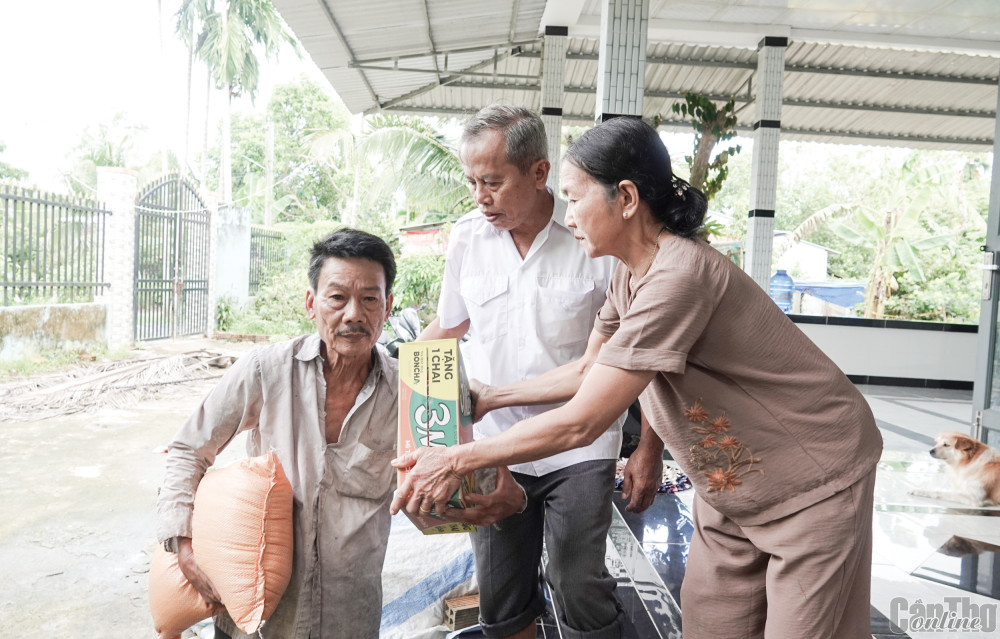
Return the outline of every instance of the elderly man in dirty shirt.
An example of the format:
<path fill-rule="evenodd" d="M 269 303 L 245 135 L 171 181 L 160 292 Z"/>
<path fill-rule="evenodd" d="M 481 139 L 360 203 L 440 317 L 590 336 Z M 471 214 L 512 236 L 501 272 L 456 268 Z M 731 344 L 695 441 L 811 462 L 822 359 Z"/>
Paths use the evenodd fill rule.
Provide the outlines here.
<path fill-rule="evenodd" d="M 214 587 L 196 565 L 191 550 L 191 518 L 196 487 L 218 453 L 240 432 L 248 431 L 247 454 L 254 457 L 274 448 L 294 491 L 294 565 L 290 583 L 276 610 L 260 631 L 265 639 L 377 638 L 382 605 L 381 573 L 390 527 L 389 500 L 395 485 L 395 471 L 389 464 L 395 453 L 397 425 L 398 363 L 375 345 L 392 305 L 391 289 L 396 272 L 392 250 L 378 237 L 358 230 L 340 229 L 316 244 L 312 251 L 306 300 L 307 315 L 316 322 L 317 333 L 254 349 L 238 360 L 178 432 L 168 448 L 165 476 L 157 505 L 157 535 L 169 551 L 177 552 L 181 570 L 209 602 L 219 601 Z M 498 481 L 500 501 L 484 501 L 483 518 L 495 507 L 508 514 L 521 506 L 522 494 L 516 484 Z M 245 637 L 225 612 L 216 617 L 216 636 Z"/>

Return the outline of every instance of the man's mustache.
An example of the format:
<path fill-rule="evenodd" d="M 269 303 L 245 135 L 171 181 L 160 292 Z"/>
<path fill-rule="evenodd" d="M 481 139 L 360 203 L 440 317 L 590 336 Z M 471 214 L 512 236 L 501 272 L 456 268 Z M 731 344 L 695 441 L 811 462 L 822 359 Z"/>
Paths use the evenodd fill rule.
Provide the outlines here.
<path fill-rule="evenodd" d="M 367 336 L 371 336 L 371 331 L 363 326 L 354 326 L 343 330 L 336 332 L 336 335 L 347 335 L 359 333 Z"/>

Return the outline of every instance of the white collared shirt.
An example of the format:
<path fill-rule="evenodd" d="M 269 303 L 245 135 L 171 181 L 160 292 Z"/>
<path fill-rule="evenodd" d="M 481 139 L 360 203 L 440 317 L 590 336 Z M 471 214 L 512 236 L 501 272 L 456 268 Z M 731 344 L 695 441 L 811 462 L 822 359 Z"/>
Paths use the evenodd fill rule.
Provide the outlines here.
<path fill-rule="evenodd" d="M 494 386 L 532 379 L 551 369 L 582 357 L 598 311 L 603 306 L 611 276 L 618 261 L 611 257 L 590 259 L 564 223 L 566 203 L 555 196 L 553 216 L 548 225 L 536 236 L 523 261 L 508 231 L 497 231 L 477 209 L 462 217 L 452 228 L 438 309 L 441 327 L 450 328 L 471 319 L 469 341 L 461 350 L 469 376 Z M 512 471 L 538 476 L 585 461 L 619 458 L 623 418 L 619 419 L 591 445 L 561 453 L 535 462 L 510 466 Z M 502 432 L 517 422 L 560 405 L 558 404 L 497 409 L 475 425 L 476 439 Z"/>

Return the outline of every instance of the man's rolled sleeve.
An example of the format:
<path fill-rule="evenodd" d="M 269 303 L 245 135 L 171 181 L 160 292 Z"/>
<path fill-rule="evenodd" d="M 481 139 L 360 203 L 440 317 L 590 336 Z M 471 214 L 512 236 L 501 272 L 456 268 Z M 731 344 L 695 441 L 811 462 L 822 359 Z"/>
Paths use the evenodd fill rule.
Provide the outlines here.
<path fill-rule="evenodd" d="M 238 360 L 206 397 L 198 408 L 178 431 L 168 446 L 164 477 L 157 500 L 157 539 L 161 541 L 178 536 L 190 537 L 195 492 L 206 471 L 214 462 L 218 454 L 239 432 L 257 426 L 262 403 L 259 364 L 256 354 L 252 351 Z"/>

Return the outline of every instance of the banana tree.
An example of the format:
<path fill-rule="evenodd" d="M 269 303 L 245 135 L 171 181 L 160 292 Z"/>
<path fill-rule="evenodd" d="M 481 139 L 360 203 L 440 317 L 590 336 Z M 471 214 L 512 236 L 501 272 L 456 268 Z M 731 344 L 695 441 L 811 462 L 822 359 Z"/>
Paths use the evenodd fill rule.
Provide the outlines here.
<path fill-rule="evenodd" d="M 772 253 L 773 260 L 777 260 L 794 246 L 819 229 L 830 224 L 838 217 L 854 213 L 857 209 L 855 205 L 835 203 L 812 214 L 802 222 L 790 233 L 782 236 L 774 242 Z"/>
<path fill-rule="evenodd" d="M 920 166 L 917 162 L 907 161 L 902 168 L 902 178 L 888 183 L 883 206 L 876 207 L 859 206 L 851 219 L 853 225 L 841 220 L 832 220 L 828 226 L 835 234 L 852 245 L 870 249 L 873 253 L 866 295 L 864 317 L 881 319 L 884 315 L 886 302 L 897 288 L 896 275 L 906 272 L 916 282 L 926 281 L 919 256 L 919 252 L 944 247 L 954 240 L 954 232 L 936 232 L 923 220 L 944 185 L 940 168 Z"/>

